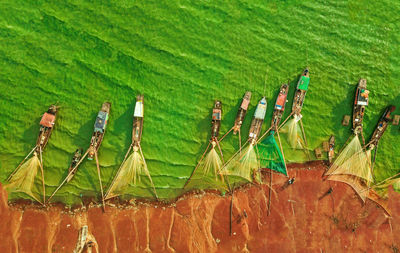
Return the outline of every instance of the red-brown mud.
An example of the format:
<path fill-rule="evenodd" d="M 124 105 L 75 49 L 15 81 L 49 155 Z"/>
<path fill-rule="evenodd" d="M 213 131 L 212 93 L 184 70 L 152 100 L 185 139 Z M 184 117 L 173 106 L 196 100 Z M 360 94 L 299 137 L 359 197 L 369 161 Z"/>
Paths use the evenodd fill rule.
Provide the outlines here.
<path fill-rule="evenodd" d="M 286 177 L 273 173 L 273 189 L 269 216 L 268 209 L 269 189 L 267 185 L 252 185 L 236 190 L 234 196 L 232 231 L 231 237 L 229 232 L 230 196 L 220 196 L 214 193 L 194 194 L 186 195 L 170 206 L 142 204 L 121 208 L 107 206 L 105 214 L 99 206 L 77 210 L 73 213 L 65 212 L 62 206 L 53 206 L 45 209 L 30 205 L 8 206 L 6 193 L 0 186 L 0 252 L 72 252 L 77 241 L 79 228 L 86 224 L 98 243 L 99 252 L 397 252 L 400 247 L 400 215 L 400 195 L 390 190 L 388 206 L 394 217 L 389 217 L 376 203 L 369 200 L 364 204 L 350 187 L 343 183 L 321 180 L 325 168 L 322 163 L 311 163 L 289 166 L 289 177 L 295 177 L 295 183 L 282 189 L 287 181 Z M 265 173 L 265 182 L 269 182 L 269 173 Z M 326 194 L 332 186 L 332 194 Z"/>

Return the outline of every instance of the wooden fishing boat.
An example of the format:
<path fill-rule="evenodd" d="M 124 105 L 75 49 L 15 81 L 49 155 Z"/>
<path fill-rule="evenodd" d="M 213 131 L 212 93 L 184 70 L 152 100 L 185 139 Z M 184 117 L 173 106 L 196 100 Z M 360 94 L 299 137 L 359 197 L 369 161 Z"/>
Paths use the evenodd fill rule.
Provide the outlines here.
<path fill-rule="evenodd" d="M 299 79 L 297 86 L 297 90 L 296 90 L 292 107 L 292 113 L 297 114 L 295 115 L 300 115 L 304 101 L 308 88 L 310 81 L 309 71 L 307 67 L 303 72 Z"/>
<path fill-rule="evenodd" d="M 251 97 L 251 92 L 249 91 L 247 91 L 244 96 L 241 104 L 238 111 L 235 121 L 233 129 L 233 134 L 236 135 L 239 130 L 240 132 L 240 129 L 243 123 L 245 116 L 247 112 Z"/>
<path fill-rule="evenodd" d="M 88 159 L 92 161 L 99 148 L 102 142 L 105 132 L 108 121 L 111 105 L 112 104 L 108 102 L 104 102 L 101 109 L 99 112 L 94 125 L 94 131 L 92 136 L 88 153 Z"/>
<path fill-rule="evenodd" d="M 74 169 L 77 165 L 81 159 L 83 154 L 83 150 L 84 149 L 80 148 L 76 150 L 72 159 L 71 162 L 69 169 L 69 173 L 67 177 L 67 182 L 68 182 L 72 179 L 76 172 L 76 168 L 74 171 Z"/>
<path fill-rule="evenodd" d="M 136 102 L 134 111 L 133 122 L 132 139 L 132 143 L 134 147 L 139 147 L 141 139 L 143 126 L 144 106 L 143 102 L 144 98 L 144 96 L 139 94 L 136 98 Z"/>
<path fill-rule="evenodd" d="M 265 97 L 263 97 L 259 102 L 257 106 L 256 110 L 254 114 L 253 120 L 252 120 L 249 132 L 249 143 L 253 145 L 255 144 L 258 139 L 262 126 L 265 117 L 267 106 L 267 102 Z"/>
<path fill-rule="evenodd" d="M 355 134 L 362 133 L 363 127 L 363 120 L 365 108 L 368 104 L 369 98 L 369 91 L 365 88 L 367 88 L 367 83 L 366 79 L 360 79 L 356 90 L 354 105 L 353 110 L 353 130 Z"/>
<path fill-rule="evenodd" d="M 383 114 L 380 119 L 372 135 L 371 139 L 369 143 L 369 148 L 371 149 L 377 146 L 380 140 L 388 126 L 390 121 L 392 121 L 391 114 L 396 108 L 397 107 L 390 105 L 392 106 L 388 106 Z"/>
<path fill-rule="evenodd" d="M 334 157 L 334 153 L 335 141 L 335 137 L 332 135 L 329 140 L 329 144 L 328 157 L 329 163 L 332 163 L 332 161 Z"/>
<path fill-rule="evenodd" d="M 43 151 L 48 141 L 53 130 L 56 118 L 57 108 L 55 105 L 51 105 L 48 110 L 49 111 L 45 112 L 41 119 L 40 124 L 40 131 L 37 139 L 36 146 L 36 152 L 40 152 Z"/>
<path fill-rule="evenodd" d="M 271 122 L 271 128 L 272 130 L 276 130 L 278 127 L 285 109 L 285 106 L 287 101 L 287 97 L 289 89 L 289 84 L 282 84 L 275 104 L 274 109 L 273 116 Z"/>
<path fill-rule="evenodd" d="M 211 141 L 218 141 L 219 131 L 221 123 L 222 115 L 222 105 L 221 101 L 217 100 L 216 99 L 214 106 L 212 116 L 212 120 L 211 137 Z"/>

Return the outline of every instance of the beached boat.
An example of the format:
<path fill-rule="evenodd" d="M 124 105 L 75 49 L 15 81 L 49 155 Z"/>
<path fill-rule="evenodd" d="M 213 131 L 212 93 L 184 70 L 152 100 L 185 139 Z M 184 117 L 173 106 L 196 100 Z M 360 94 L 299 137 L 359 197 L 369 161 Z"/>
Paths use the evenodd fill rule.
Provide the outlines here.
<path fill-rule="evenodd" d="M 332 163 L 332 161 L 334 157 L 334 153 L 335 141 L 335 137 L 332 135 L 329 140 L 329 144 L 328 157 L 329 163 Z"/>
<path fill-rule="evenodd" d="M 211 141 L 218 141 L 219 131 L 221 123 L 222 115 L 222 105 L 221 101 L 217 100 L 216 99 L 214 106 L 212 114 L 212 120 L 211 137 Z"/>
<path fill-rule="evenodd" d="M 92 161 L 99 148 L 102 142 L 105 132 L 108 121 L 111 105 L 112 104 L 108 102 L 104 102 L 101 109 L 99 112 L 94 125 L 94 131 L 91 140 L 88 155 L 88 159 Z"/>
<path fill-rule="evenodd" d="M 139 94 L 136 98 L 136 102 L 134 111 L 133 122 L 132 139 L 132 143 L 134 147 L 138 147 L 140 143 L 142 134 L 143 124 L 144 108 L 143 104 L 144 96 Z"/>
<path fill-rule="evenodd" d="M 381 138 L 388 126 L 390 121 L 392 121 L 391 114 L 396 108 L 397 107 L 390 105 L 392 106 L 388 106 L 383 114 L 380 119 L 373 133 L 369 143 L 369 148 L 371 149 L 377 146 Z"/>
<path fill-rule="evenodd" d="M 55 105 L 51 105 L 48 110 L 49 111 L 45 112 L 41 119 L 40 124 L 40 129 L 36 144 L 36 152 L 43 151 L 48 141 L 51 134 L 52 133 L 56 118 L 57 108 Z"/>
<path fill-rule="evenodd" d="M 353 110 L 353 128 L 354 134 L 362 133 L 363 127 L 363 123 L 362 125 L 364 114 L 365 108 L 368 104 L 369 98 L 369 91 L 365 88 L 367 88 L 367 83 L 366 79 L 360 79 L 356 90 L 355 99 Z"/>
<path fill-rule="evenodd" d="M 244 96 L 241 104 L 238 111 L 235 121 L 233 129 L 233 134 L 236 135 L 239 130 L 240 132 L 240 129 L 243 123 L 243 121 L 247 112 L 251 97 L 251 92 L 249 91 L 247 91 Z"/>
<path fill-rule="evenodd" d="M 76 169 L 74 169 L 77 165 L 81 159 L 83 154 L 83 150 L 84 149 L 80 148 L 76 150 L 72 159 L 71 162 L 69 169 L 68 168 L 69 173 L 67 177 L 67 182 L 68 182 L 72 179 L 76 172 Z"/>
<path fill-rule="evenodd" d="M 274 132 L 279 126 L 279 124 L 280 122 L 285 109 L 285 106 L 287 101 L 287 97 L 289 89 L 289 84 L 282 84 L 275 104 L 274 109 L 273 116 L 271 122 L 271 128 Z"/>
<path fill-rule="evenodd" d="M 307 67 L 303 72 L 299 79 L 297 86 L 297 90 L 296 90 L 292 107 L 292 112 L 296 115 L 300 115 L 304 101 L 308 88 L 310 81 L 309 71 Z"/>
<path fill-rule="evenodd" d="M 253 120 L 252 120 L 249 132 L 249 143 L 254 145 L 257 142 L 262 126 L 265 117 L 267 106 L 267 102 L 265 97 L 263 97 L 259 102 L 257 106 L 256 110 L 254 114 Z"/>

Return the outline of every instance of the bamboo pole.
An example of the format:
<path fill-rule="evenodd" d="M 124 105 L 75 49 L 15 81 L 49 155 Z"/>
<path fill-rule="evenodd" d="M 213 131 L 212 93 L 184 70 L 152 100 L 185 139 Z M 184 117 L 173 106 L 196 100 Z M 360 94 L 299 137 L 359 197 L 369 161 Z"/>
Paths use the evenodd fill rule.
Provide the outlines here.
<path fill-rule="evenodd" d="M 119 175 L 120 171 L 128 156 L 133 146 L 133 143 L 130 144 L 132 145 L 130 145 L 120 166 L 111 183 L 109 187 L 106 192 L 105 197 L 105 199 L 109 199 L 106 197 L 109 195 L 111 188 L 113 185 L 115 181 L 117 176 Z M 111 196 L 110 198 L 112 198 Z"/>
<path fill-rule="evenodd" d="M 271 168 L 270 171 L 270 181 L 269 194 L 268 207 L 268 211 L 267 215 L 269 216 L 270 214 L 271 200 L 272 188 L 272 176 L 273 174 Z"/>
<path fill-rule="evenodd" d="M 286 163 L 284 154 L 282 145 L 280 137 L 278 127 L 276 130 L 278 138 L 278 139 L 280 146 L 281 151 L 284 162 L 284 164 L 286 172 L 286 176 L 289 177 L 288 174 L 287 166 Z"/>
<path fill-rule="evenodd" d="M 17 167 L 15 170 L 14 168 L 14 170 L 7 179 L 8 182 L 12 177 L 18 170 L 22 165 L 27 158 L 34 152 L 37 147 L 36 145 L 29 153 L 22 161 Z"/>
<path fill-rule="evenodd" d="M 284 125 L 287 121 L 294 113 L 295 112 L 291 112 L 289 115 L 284 121 L 278 128 L 278 130 L 284 126 Z"/>
<path fill-rule="evenodd" d="M 234 190 L 233 188 L 231 197 L 230 210 L 230 228 L 229 226 L 230 230 L 230 236 L 232 236 L 232 224 L 233 208 L 234 194 Z"/>
<path fill-rule="evenodd" d="M 191 179 L 198 167 L 203 159 L 205 155 L 208 150 L 208 149 L 211 144 L 211 143 L 210 141 L 206 149 L 198 163 L 192 173 L 188 179 L 185 183 L 183 187 L 184 188 L 185 188 Z"/>
<path fill-rule="evenodd" d="M 44 206 L 46 202 L 45 198 L 46 200 L 45 189 L 45 185 L 44 172 L 43 168 L 42 151 L 41 146 L 39 146 L 40 163 L 41 174 L 42 178 L 42 182 L 43 198 L 43 204 Z"/>
<path fill-rule="evenodd" d="M 153 182 L 148 170 L 146 161 L 145 160 L 141 147 L 140 143 L 139 145 L 139 150 L 143 160 L 145 168 L 146 173 L 147 173 L 153 189 L 157 200 L 159 199 L 157 193 Z"/>
<path fill-rule="evenodd" d="M 103 190 L 101 178 L 99 162 L 97 152 L 95 149 L 96 168 L 97 167 L 98 178 L 99 180 L 101 193 L 102 197 L 103 210 L 105 213 L 105 203 Z"/>
<path fill-rule="evenodd" d="M 234 128 L 233 126 L 229 131 L 222 136 L 219 141 L 222 141 Z"/>
<path fill-rule="evenodd" d="M 310 154 L 308 149 L 308 145 L 304 129 L 302 121 L 302 119 L 300 119 L 300 123 L 303 136 L 306 147 L 306 149 L 307 155 L 309 160 L 311 160 Z"/>

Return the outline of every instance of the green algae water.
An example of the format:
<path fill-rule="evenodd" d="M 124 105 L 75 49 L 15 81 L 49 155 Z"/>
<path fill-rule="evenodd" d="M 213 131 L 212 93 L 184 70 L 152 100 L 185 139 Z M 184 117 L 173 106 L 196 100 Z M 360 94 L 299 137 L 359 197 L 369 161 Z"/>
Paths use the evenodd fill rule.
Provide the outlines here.
<path fill-rule="evenodd" d="M 296 82 L 302 70 L 309 65 L 311 81 L 302 112 L 304 125 L 310 151 L 319 146 L 334 133 L 339 151 L 351 133 L 350 127 L 341 126 L 342 117 L 346 114 L 351 115 L 355 89 L 359 78 L 366 78 L 371 98 L 364 117 L 365 135 L 369 139 L 386 105 L 393 104 L 399 108 L 393 114 L 400 114 L 400 40 L 399 1 L 257 1 L 111 1 L 77 1 L 61 2 L 4 0 L 0 5 L 0 182 L 5 183 L 7 177 L 33 147 L 39 130 L 39 120 L 50 104 L 57 102 L 60 107 L 54 131 L 43 154 L 47 197 L 51 194 L 66 175 L 74 151 L 79 147 L 86 149 L 89 145 L 95 118 L 104 101 L 112 102 L 109 124 L 99 154 L 103 184 L 107 188 L 122 161 L 131 141 L 132 119 L 136 94 L 144 93 L 144 127 L 141 146 L 160 199 L 172 199 L 183 193 L 182 187 L 196 165 L 207 145 L 210 137 L 211 111 L 215 98 L 223 101 L 222 134 L 232 127 L 237 110 L 245 91 L 253 91 L 250 108 L 242 128 L 243 143 L 245 142 L 252 116 L 259 99 L 265 95 L 268 101 L 268 109 L 263 131 L 269 127 L 274 103 L 281 84 L 290 80 L 289 100 L 285 115 L 289 115 Z M 99 196 L 100 191 L 94 161 L 85 160 L 72 181 L 60 190 L 53 200 L 70 204 L 81 203 L 83 196 Z M 400 171 L 400 132 L 398 126 L 390 126 L 379 144 L 374 176 L 379 181 Z M 126 197 L 153 198 L 151 187 L 143 176 L 142 185 L 128 188 Z M 220 143 L 226 160 L 238 149 L 237 137 L 229 135 Z M 284 141 L 285 158 L 290 162 L 300 162 L 308 159 L 304 152 L 290 149 L 288 142 Z M 20 193 L 11 193 L 9 197 L 13 199 L 29 197 Z M 192 188 L 207 188 L 211 186 L 205 181 Z M 40 195 L 40 180 L 37 175 L 35 190 Z"/>

